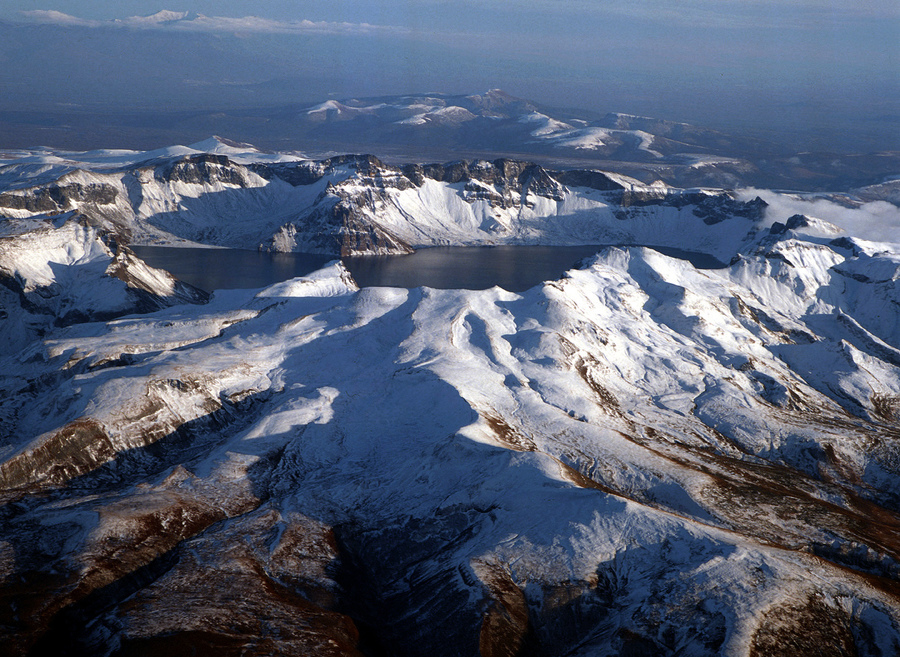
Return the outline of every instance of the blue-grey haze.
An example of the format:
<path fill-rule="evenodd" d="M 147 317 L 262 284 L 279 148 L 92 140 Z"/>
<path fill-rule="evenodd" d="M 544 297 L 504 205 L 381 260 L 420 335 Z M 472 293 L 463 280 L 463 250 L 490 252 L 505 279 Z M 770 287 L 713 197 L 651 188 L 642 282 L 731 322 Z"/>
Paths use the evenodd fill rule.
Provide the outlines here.
<path fill-rule="evenodd" d="M 183 0 L 167 9 L 198 13 L 206 19 L 148 26 L 114 20 L 152 14 L 162 7 L 137 0 L 113 3 L 84 0 L 50 0 L 39 5 L 21 0 L 8 0 L 0 10 L 0 110 L 72 107 L 152 109 L 255 107 L 414 92 L 477 93 L 493 87 L 548 105 L 651 115 L 732 130 L 754 131 L 812 147 L 851 150 L 856 142 L 870 149 L 900 147 L 900 5 L 880 0 L 850 4 L 827 0 L 690 0 L 676 5 L 655 0 L 642 2 L 417 0 L 266 2 Z"/>

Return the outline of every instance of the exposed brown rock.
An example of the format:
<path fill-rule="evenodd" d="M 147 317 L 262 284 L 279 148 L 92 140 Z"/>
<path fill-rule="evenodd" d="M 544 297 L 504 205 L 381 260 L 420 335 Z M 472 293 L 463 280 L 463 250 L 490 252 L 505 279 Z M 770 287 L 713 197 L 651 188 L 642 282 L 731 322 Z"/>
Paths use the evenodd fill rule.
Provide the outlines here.
<path fill-rule="evenodd" d="M 771 608 L 765 612 L 753 636 L 750 649 L 750 657 L 795 657 L 799 655 L 816 655 L 822 657 L 851 657 L 859 654 L 853 634 L 853 622 L 846 612 L 816 596 L 811 596 L 806 602 L 784 603 Z"/>

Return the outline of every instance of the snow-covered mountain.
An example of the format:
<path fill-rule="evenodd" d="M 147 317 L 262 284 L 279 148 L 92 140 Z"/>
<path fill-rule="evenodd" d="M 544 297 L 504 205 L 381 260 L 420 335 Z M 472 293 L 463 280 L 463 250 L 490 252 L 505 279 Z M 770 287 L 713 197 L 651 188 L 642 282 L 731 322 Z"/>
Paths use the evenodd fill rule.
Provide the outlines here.
<path fill-rule="evenodd" d="M 881 149 L 875 152 L 797 152 L 783 143 L 778 127 L 772 126 L 768 140 L 743 132 L 732 133 L 682 122 L 615 112 L 549 107 L 495 89 L 480 93 L 455 95 L 424 93 L 364 98 L 332 98 L 272 107 L 210 110 L 132 111 L 118 109 L 102 116 L 66 107 L 39 112 L 17 111 L 0 115 L 0 135 L 7 144 L 20 146 L 47 143 L 82 149 L 108 144 L 112 134 L 120 144 L 153 149 L 161 143 L 193 143 L 215 133 L 277 151 L 301 150 L 319 160 L 346 153 L 377 153 L 381 160 L 392 163 L 510 158 L 536 162 L 549 169 L 594 168 L 617 171 L 648 184 L 658 179 L 674 187 L 754 187 L 834 192 L 883 182 L 900 168 L 900 152 Z M 144 19 L 162 25 L 182 23 L 177 12 L 164 12 Z M 249 98 L 261 92 L 252 85 L 244 90 Z M 185 80 L 193 95 L 201 85 Z M 198 51 L 216 50 L 213 43 L 197 47 Z"/>
<path fill-rule="evenodd" d="M 483 93 L 466 95 L 422 94 L 339 100 L 279 109 L 266 115 L 264 125 L 277 127 L 279 138 L 293 141 L 312 151 L 378 152 L 394 160 L 479 158 L 493 160 L 499 156 L 535 160 L 549 167 L 613 169 L 647 183 L 659 180 L 676 187 L 734 187 L 751 186 L 828 191 L 836 191 L 876 183 L 895 174 L 900 164 L 900 153 L 882 150 L 874 153 L 794 152 L 775 139 L 768 140 L 745 134 L 735 134 L 682 122 L 616 112 L 596 113 L 585 110 L 546 107 L 495 89 Z M 207 117 L 224 134 L 244 134 L 241 117 Z"/>
<path fill-rule="evenodd" d="M 685 237 L 668 229 L 675 223 L 697 235 L 697 249 L 730 258 L 766 205 L 760 200 L 739 200 L 733 192 L 701 189 L 681 190 L 660 184 L 646 185 L 624 175 L 596 170 L 549 171 L 537 165 L 511 159 L 461 161 L 445 164 L 387 165 L 372 156 L 341 156 L 320 160 L 268 155 L 214 139 L 195 146 L 148 153 L 70 154 L 22 153 L 0 168 L 0 181 L 6 181 L 7 191 L 0 192 L 0 214 L 20 220 L 75 210 L 96 226 L 114 235 L 121 244 L 197 244 L 343 255 L 407 253 L 416 248 L 439 245 L 637 243 L 679 247 Z"/>
<path fill-rule="evenodd" d="M 512 96 L 497 88 L 481 94 L 464 95 L 426 94 L 359 99 L 330 100 L 312 106 L 299 108 L 292 114 L 296 129 L 317 142 L 332 143 L 369 143 L 387 146 L 429 140 L 440 140 L 444 148 L 556 154 L 628 161 L 667 161 L 672 156 L 690 154 L 717 156 L 773 154 L 779 152 L 777 145 L 757 140 L 743 138 L 688 124 L 618 113 L 596 116 L 572 111 L 544 108 L 530 101 Z"/>
<path fill-rule="evenodd" d="M 146 655 L 181 651 L 293 655 L 892 655 L 900 645 L 900 245 L 861 239 L 814 215 L 772 215 L 785 198 L 722 191 L 649 186 L 600 170 L 555 172 L 514 160 L 396 167 L 355 155 L 315 162 L 213 141 L 201 147 L 154 153 L 20 154 L 2 169 L 0 271 L 5 281 L 0 336 L 12 335 L 27 301 L 69 320 L 45 323 L 0 352 L 0 622 L 7 654 Z M 176 296 L 169 279 L 144 269 L 126 244 L 188 241 L 391 253 L 434 244 L 607 243 L 581 267 L 527 291 L 359 288 L 338 261 L 312 274 L 258 290 L 217 291 L 208 299 Z M 111 318 L 59 310 L 115 297 L 108 277 L 122 269 L 165 302 Z M 634 243 L 710 252 L 729 265 L 707 271 Z"/>

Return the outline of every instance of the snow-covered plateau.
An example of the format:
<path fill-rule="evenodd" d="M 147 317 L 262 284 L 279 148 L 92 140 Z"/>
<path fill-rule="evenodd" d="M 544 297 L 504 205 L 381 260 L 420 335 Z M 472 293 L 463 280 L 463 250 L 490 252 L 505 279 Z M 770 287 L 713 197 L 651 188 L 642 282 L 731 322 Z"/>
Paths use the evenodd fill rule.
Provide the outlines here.
<path fill-rule="evenodd" d="M 7 152 L 0 171 L 0 651 L 10 655 L 733 655 L 900 655 L 900 245 L 863 239 L 815 215 L 780 216 L 773 208 L 796 208 L 800 198 L 649 185 L 601 171 L 553 171 L 511 160 L 391 167 L 368 155 L 313 161 L 216 141 L 154 152 Z M 564 276 L 526 291 L 359 288 L 338 259 L 315 273 L 260 289 L 200 292 L 141 262 L 128 244 L 185 244 L 331 253 L 401 253 L 432 245 L 610 244 Z M 647 247 L 669 246 L 712 254 L 728 266 L 703 270 Z M 861 209 L 872 197 L 847 194 L 842 205 Z"/>

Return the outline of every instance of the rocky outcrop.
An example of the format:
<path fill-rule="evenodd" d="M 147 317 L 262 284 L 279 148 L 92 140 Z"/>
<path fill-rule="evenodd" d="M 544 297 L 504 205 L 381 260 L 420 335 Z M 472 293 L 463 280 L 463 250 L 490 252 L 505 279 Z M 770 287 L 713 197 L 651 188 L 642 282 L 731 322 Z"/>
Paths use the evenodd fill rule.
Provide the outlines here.
<path fill-rule="evenodd" d="M 774 235 L 781 235 L 790 230 L 794 230 L 810 226 L 810 221 L 808 217 L 796 213 L 787 219 L 786 223 L 774 222 L 770 228 L 770 233 Z"/>
<path fill-rule="evenodd" d="M 157 180 L 164 183 L 178 182 L 192 184 L 202 184 L 223 183 L 240 187 L 246 186 L 245 168 L 231 161 L 226 156 L 205 153 L 188 156 L 155 168 L 154 175 Z"/>
<path fill-rule="evenodd" d="M 18 191 L 0 193 L 0 213 L 3 209 L 24 210 L 30 213 L 59 213 L 93 206 L 114 204 L 117 199 L 119 191 L 114 185 L 99 183 L 90 184 L 74 183 L 61 182 L 50 185 Z"/>
<path fill-rule="evenodd" d="M 623 189 L 622 183 L 618 182 L 602 171 L 592 170 L 569 170 L 556 173 L 553 176 L 561 183 L 569 186 L 582 187 L 604 191 L 618 191 Z"/>
<path fill-rule="evenodd" d="M 334 222 L 338 225 L 337 236 L 340 241 L 340 256 L 347 256 L 365 254 L 400 254 L 413 252 L 413 248 L 402 240 L 392 234 L 387 230 L 378 226 L 367 220 L 367 216 L 360 211 L 361 205 L 351 199 L 338 202 L 333 206 L 332 215 Z"/>

